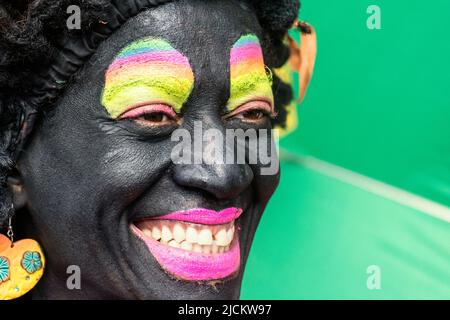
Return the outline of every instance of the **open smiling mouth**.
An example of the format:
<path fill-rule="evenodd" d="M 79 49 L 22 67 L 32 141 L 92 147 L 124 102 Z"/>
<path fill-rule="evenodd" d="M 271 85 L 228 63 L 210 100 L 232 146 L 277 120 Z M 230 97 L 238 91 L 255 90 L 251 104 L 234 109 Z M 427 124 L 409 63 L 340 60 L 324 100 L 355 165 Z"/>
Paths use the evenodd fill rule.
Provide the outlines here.
<path fill-rule="evenodd" d="M 140 239 L 144 241 L 151 253 L 162 267 L 166 271 L 177 278 L 190 281 L 203 281 L 224 279 L 236 273 L 240 266 L 240 251 L 236 221 L 243 212 L 241 208 L 228 208 L 218 212 L 207 209 L 196 209 L 171 213 L 157 218 L 141 220 L 132 224 L 131 229 Z"/>

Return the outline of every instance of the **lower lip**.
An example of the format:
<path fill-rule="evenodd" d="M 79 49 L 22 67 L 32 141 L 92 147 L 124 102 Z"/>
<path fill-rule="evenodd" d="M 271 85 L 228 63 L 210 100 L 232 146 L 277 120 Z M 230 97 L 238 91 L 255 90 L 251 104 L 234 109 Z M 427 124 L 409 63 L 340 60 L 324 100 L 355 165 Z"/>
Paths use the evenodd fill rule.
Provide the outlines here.
<path fill-rule="evenodd" d="M 163 268 L 170 274 L 180 279 L 191 281 L 203 281 L 223 279 L 229 277 L 238 271 L 240 264 L 240 249 L 237 235 L 231 244 L 229 252 L 210 254 L 202 253 L 198 253 L 168 246 L 152 239 L 144 236 L 140 230 L 133 226 L 132 228 L 139 238 L 143 240 L 152 254 Z"/>
<path fill-rule="evenodd" d="M 169 246 L 144 235 L 142 231 L 132 224 L 131 229 L 146 245 L 151 253 L 166 272 L 174 276 L 175 278 L 190 281 L 208 281 L 224 279 L 230 277 L 238 271 L 240 266 L 240 249 L 238 236 L 236 231 L 229 250 L 222 253 L 199 253 Z M 161 220 L 165 217 L 159 217 Z"/>

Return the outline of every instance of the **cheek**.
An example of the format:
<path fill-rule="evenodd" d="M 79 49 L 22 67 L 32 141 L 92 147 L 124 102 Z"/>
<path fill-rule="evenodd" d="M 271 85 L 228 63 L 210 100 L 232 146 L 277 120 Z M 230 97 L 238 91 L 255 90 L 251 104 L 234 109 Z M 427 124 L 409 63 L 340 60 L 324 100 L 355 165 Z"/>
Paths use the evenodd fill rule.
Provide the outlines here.
<path fill-rule="evenodd" d="M 266 145 L 263 149 L 259 143 L 260 152 L 259 159 L 258 158 L 259 163 L 257 166 L 253 166 L 252 169 L 255 173 L 255 181 L 259 195 L 260 195 L 261 203 L 266 204 L 276 190 L 280 181 L 281 175 L 280 160 L 277 152 L 276 141 L 277 137 L 273 137 L 270 134 L 263 138 Z M 264 130 L 271 132 L 271 126 L 267 126 Z"/>
<path fill-rule="evenodd" d="M 65 129 L 69 123 L 55 120 L 50 123 L 45 123 L 36 135 L 29 147 L 22 164 L 25 171 L 24 178 L 31 205 L 38 215 L 48 216 L 52 223 L 58 223 L 67 220 L 87 225 L 99 219 L 120 219 L 124 209 L 151 185 L 158 178 L 170 161 L 171 146 L 163 142 L 158 143 L 144 142 L 117 132 L 110 134 L 104 132 L 93 122 L 84 123 L 83 127 L 72 124 L 70 135 Z M 60 110 L 66 109 L 62 105 Z M 102 213 L 108 212 L 108 216 Z"/>
<path fill-rule="evenodd" d="M 255 177 L 256 186 L 260 198 L 260 202 L 265 206 L 272 196 L 276 190 L 280 181 L 280 171 L 277 172 L 279 173 L 272 175 L 259 175 Z M 259 170 L 260 168 L 256 169 Z"/>

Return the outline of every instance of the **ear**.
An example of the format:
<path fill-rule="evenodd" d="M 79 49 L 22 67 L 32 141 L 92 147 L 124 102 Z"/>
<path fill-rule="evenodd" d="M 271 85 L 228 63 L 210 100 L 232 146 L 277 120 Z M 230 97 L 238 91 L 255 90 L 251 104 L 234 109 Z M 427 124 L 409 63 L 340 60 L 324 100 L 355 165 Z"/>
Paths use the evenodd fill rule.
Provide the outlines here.
<path fill-rule="evenodd" d="M 312 26 L 303 22 L 296 21 L 293 26 L 301 31 L 301 42 L 300 47 L 296 41 L 289 36 L 289 44 L 291 52 L 289 63 L 290 63 L 292 69 L 299 72 L 299 103 L 303 100 L 313 74 L 317 51 L 317 39 L 315 30 Z"/>
<path fill-rule="evenodd" d="M 12 194 L 14 207 L 17 210 L 23 208 L 26 204 L 28 199 L 26 193 L 25 189 L 23 185 L 22 180 L 18 171 L 14 169 L 14 173 L 8 177 L 8 181 L 7 179 L 9 189 Z"/>

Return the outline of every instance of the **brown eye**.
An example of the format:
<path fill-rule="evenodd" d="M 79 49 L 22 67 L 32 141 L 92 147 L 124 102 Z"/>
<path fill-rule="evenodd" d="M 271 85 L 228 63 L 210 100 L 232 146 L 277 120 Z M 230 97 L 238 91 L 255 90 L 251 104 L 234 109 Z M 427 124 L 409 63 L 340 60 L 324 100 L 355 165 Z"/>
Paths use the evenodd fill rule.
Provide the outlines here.
<path fill-rule="evenodd" d="M 267 115 L 264 111 L 258 110 L 248 110 L 250 111 L 243 112 L 241 115 L 242 118 L 248 120 L 253 121 L 257 121 L 262 119 L 266 117 Z"/>
<path fill-rule="evenodd" d="M 274 114 L 272 104 L 266 101 L 261 101 L 257 100 L 255 101 L 251 101 L 244 104 L 237 108 L 233 111 L 225 116 L 225 119 L 239 119 L 245 122 L 254 123 L 258 123 L 263 121 Z"/>
<path fill-rule="evenodd" d="M 173 125 L 177 123 L 177 120 L 172 116 L 166 113 L 162 112 L 148 112 L 150 113 L 145 113 L 136 118 L 135 119 L 136 122 L 144 126 L 151 126 L 155 127 L 160 126 L 168 126 Z"/>
<path fill-rule="evenodd" d="M 143 120 L 157 123 L 161 123 L 170 122 L 172 119 L 170 117 L 163 113 L 147 113 L 138 118 L 139 120 L 139 118 Z"/>
<path fill-rule="evenodd" d="M 146 126 L 160 126 L 171 125 L 176 124 L 178 120 L 178 116 L 174 110 L 170 106 L 162 104 L 148 104 L 134 108 L 133 108 L 122 115 L 120 119 L 133 119 L 140 124 Z"/>

